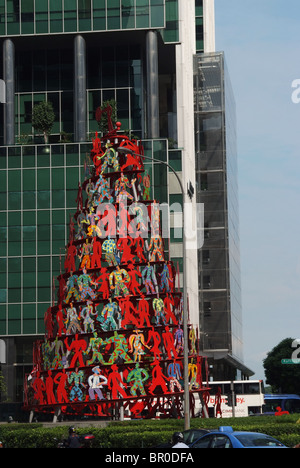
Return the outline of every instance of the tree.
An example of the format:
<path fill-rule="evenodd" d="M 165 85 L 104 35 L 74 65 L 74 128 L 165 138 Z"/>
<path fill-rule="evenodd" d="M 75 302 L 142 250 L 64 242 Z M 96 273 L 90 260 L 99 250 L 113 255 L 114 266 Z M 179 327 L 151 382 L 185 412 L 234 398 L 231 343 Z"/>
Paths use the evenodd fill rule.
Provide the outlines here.
<path fill-rule="evenodd" d="M 264 370 L 265 368 L 266 383 L 272 386 L 273 393 L 291 393 L 300 394 L 300 364 L 283 364 L 282 359 L 291 359 L 292 354 L 295 349 L 291 346 L 294 340 L 293 338 L 287 338 L 283 340 L 269 352 L 263 362 Z"/>
<path fill-rule="evenodd" d="M 108 100 L 103 102 L 103 103 L 96 111 L 96 118 L 99 128 L 100 132 L 104 133 L 102 134 L 107 134 L 111 130 L 109 127 L 109 118 L 110 120 L 113 128 L 114 128 L 117 121 L 117 106 L 116 101 L 112 99 L 113 100 Z"/>
<path fill-rule="evenodd" d="M 5 401 L 5 399 L 7 392 L 7 387 L 5 382 L 4 377 L 1 371 L 0 372 L 0 401 Z"/>
<path fill-rule="evenodd" d="M 45 143 L 46 145 L 48 142 L 49 135 L 52 129 L 55 119 L 55 115 L 52 103 L 48 101 L 44 101 L 37 104 L 33 107 L 32 118 L 32 125 L 37 132 L 43 134 Z"/>

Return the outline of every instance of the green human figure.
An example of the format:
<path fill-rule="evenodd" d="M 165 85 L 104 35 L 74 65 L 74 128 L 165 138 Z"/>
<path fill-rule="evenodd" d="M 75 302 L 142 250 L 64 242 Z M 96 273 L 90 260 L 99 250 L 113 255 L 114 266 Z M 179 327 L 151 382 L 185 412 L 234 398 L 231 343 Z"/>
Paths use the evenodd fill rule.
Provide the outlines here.
<path fill-rule="evenodd" d="M 64 354 L 63 341 L 59 339 L 56 337 L 51 346 L 51 350 L 55 349 L 54 350 L 54 358 L 52 362 L 51 368 L 63 368 L 62 357 Z"/>
<path fill-rule="evenodd" d="M 68 378 L 68 383 L 70 384 L 74 383 L 74 385 L 71 390 L 70 393 L 70 401 L 74 401 L 76 398 L 80 401 L 84 400 L 83 399 L 83 392 L 81 388 L 79 387 L 83 387 L 86 388 L 86 384 L 84 382 L 84 372 L 82 371 L 78 371 L 78 369 L 76 369 L 74 373 L 73 371 Z"/>
<path fill-rule="evenodd" d="M 108 166 L 112 166 L 115 173 L 119 171 L 119 165 L 117 153 L 110 143 L 106 143 L 106 150 L 103 156 L 97 158 L 99 159 L 103 159 L 104 157 L 104 161 L 102 166 L 101 175 L 102 175 L 107 167 Z"/>
<path fill-rule="evenodd" d="M 42 350 L 43 362 L 44 371 L 45 370 L 51 369 L 51 362 L 50 357 L 52 349 L 50 343 L 50 342 L 45 341 L 41 346 Z"/>
<path fill-rule="evenodd" d="M 156 324 L 157 325 L 159 325 L 160 320 L 162 321 L 164 325 L 166 325 L 166 321 L 164 315 L 164 301 L 160 298 L 155 298 L 152 303 L 153 303 L 153 308 L 155 312 Z"/>
<path fill-rule="evenodd" d="M 104 341 L 106 341 L 107 345 L 114 344 L 115 348 L 107 364 L 112 364 L 116 361 L 118 357 L 121 357 L 125 362 L 126 363 L 132 363 L 132 361 L 129 355 L 128 354 L 128 347 L 126 339 L 124 335 L 120 335 L 117 331 L 114 331 L 114 335 L 108 339 Z"/>
<path fill-rule="evenodd" d="M 142 395 L 146 395 L 146 391 L 145 391 L 143 383 L 147 380 L 148 380 L 149 376 L 148 372 L 146 370 L 139 367 L 139 363 L 136 363 L 135 368 L 128 374 L 127 378 L 127 382 L 134 382 L 130 390 L 131 395 L 136 396 L 137 396 L 137 392 L 138 388 L 141 394 Z"/>
<path fill-rule="evenodd" d="M 92 355 L 91 359 L 86 362 L 88 366 L 93 364 L 96 360 L 101 363 L 105 364 L 103 356 L 100 350 L 104 343 L 106 343 L 101 339 L 103 338 L 98 337 L 97 332 L 95 331 L 92 338 L 90 338 L 88 347 L 84 354 L 87 355 L 92 351 Z"/>

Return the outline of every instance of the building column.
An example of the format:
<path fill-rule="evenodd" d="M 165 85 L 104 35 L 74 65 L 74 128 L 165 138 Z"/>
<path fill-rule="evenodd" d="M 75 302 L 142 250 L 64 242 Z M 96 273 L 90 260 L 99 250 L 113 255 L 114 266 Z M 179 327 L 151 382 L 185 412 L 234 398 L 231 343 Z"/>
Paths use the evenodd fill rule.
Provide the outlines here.
<path fill-rule="evenodd" d="M 81 35 L 75 36 L 74 45 L 74 140 L 78 142 L 86 141 L 87 137 L 87 108 L 86 85 L 86 48 L 85 39 Z"/>
<path fill-rule="evenodd" d="M 5 83 L 6 91 L 6 102 L 4 105 L 4 145 L 15 145 L 15 48 L 14 44 L 11 39 L 6 39 L 3 44 L 3 79 Z"/>
<path fill-rule="evenodd" d="M 147 67 L 147 138 L 159 138 L 159 90 L 158 67 L 158 37 L 156 31 L 149 31 L 146 36 L 146 45 Z"/>

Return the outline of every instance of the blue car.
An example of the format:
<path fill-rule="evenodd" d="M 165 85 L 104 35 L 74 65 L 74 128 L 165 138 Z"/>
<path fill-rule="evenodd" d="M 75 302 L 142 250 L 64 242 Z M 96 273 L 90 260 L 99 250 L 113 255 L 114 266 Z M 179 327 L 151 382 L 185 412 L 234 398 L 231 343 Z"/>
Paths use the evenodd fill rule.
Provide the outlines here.
<path fill-rule="evenodd" d="M 190 448 L 287 448 L 286 446 L 277 440 L 265 434 L 250 432 L 243 432 L 241 431 L 235 432 L 231 426 L 221 426 L 219 430 L 211 431 L 209 433 L 202 436 L 197 440 L 190 444 Z"/>

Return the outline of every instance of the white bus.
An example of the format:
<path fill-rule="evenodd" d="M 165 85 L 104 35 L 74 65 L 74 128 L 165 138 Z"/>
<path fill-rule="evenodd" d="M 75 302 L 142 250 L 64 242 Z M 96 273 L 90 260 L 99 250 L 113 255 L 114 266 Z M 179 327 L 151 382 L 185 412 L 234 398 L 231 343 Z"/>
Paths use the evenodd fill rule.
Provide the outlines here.
<path fill-rule="evenodd" d="M 244 380 L 240 381 L 220 381 L 204 382 L 204 384 L 210 388 L 209 392 L 210 396 L 207 404 L 210 417 L 220 417 L 224 418 L 229 417 L 243 417 L 264 412 L 263 411 L 264 399 L 264 386 L 262 380 Z"/>

